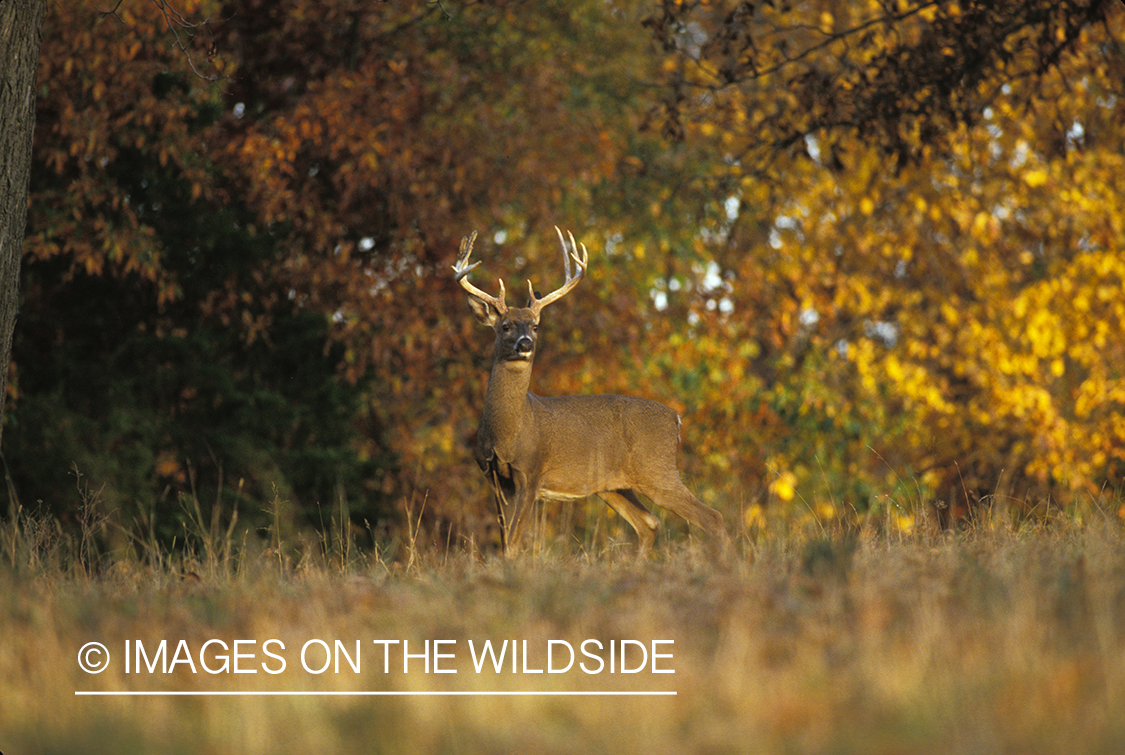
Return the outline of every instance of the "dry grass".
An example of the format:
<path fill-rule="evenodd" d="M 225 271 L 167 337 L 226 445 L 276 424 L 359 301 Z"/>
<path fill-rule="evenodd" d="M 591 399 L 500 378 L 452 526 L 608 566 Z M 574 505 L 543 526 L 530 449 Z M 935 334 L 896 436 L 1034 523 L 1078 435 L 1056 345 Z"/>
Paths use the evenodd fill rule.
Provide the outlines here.
<path fill-rule="evenodd" d="M 1027 533 L 985 523 L 955 535 L 815 531 L 761 539 L 716 562 L 692 544 L 668 543 L 647 564 L 637 565 L 617 551 L 581 556 L 545 553 L 512 563 L 470 555 L 411 554 L 409 569 L 360 555 L 295 567 L 275 552 L 217 548 L 193 560 L 164 557 L 149 567 L 126 561 L 92 566 L 78 542 L 63 542 L 48 524 L 6 523 L 0 572 L 0 750 L 8 754 L 100 752 L 239 753 L 366 751 L 385 753 L 593 752 L 914 753 L 1120 753 L 1125 742 L 1125 540 L 1115 519 L 1085 525 L 1071 518 Z M 673 640 L 672 674 L 474 673 L 466 642 L 529 641 L 529 668 L 544 667 L 547 641 Z M 169 656 L 181 638 L 193 652 L 212 639 L 256 641 L 257 654 L 246 666 L 260 668 L 265 639 L 284 642 L 285 673 L 213 674 L 180 664 L 172 674 L 124 673 L 124 641 L 169 642 Z M 75 690 L 536 691 L 675 690 L 675 697 L 477 696 L 351 696 L 77 697 Z M 419 659 L 406 675 L 392 652 L 392 673 L 384 673 L 379 639 L 408 640 L 413 650 L 426 640 L 452 640 L 454 674 L 423 673 Z M 362 641 L 362 672 L 310 674 L 299 668 L 299 648 L 308 639 Z M 86 675 L 75 662 L 81 645 L 95 639 L 115 656 L 103 674 Z"/>

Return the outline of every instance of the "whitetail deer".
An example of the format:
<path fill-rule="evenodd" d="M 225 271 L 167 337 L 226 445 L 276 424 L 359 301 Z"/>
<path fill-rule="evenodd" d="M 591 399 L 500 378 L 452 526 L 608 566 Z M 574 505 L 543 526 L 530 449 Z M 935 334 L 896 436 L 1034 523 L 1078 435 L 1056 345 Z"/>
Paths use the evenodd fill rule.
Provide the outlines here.
<path fill-rule="evenodd" d="M 536 500 L 575 500 L 595 493 L 626 520 L 638 534 L 640 554 L 651 549 L 660 521 L 644 506 L 638 494 L 690 521 L 718 540 L 725 539 L 722 514 L 700 502 L 683 484 L 677 465 L 680 419 L 673 409 L 650 400 L 620 395 L 585 395 L 543 398 L 528 392 L 541 310 L 569 293 L 585 275 L 589 257 L 584 245 L 577 246 L 569 233 L 570 249 L 556 226 L 563 252 L 566 281 L 562 287 L 540 299 L 528 281 L 530 299 L 527 308 L 508 307 L 502 278 L 499 282 L 499 296 L 490 296 L 467 281 L 468 273 L 480 263 L 468 264 L 476 232 L 462 240 L 454 269 L 455 279 L 469 295 L 469 303 L 478 320 L 494 329 L 496 338 L 491 372 L 477 438 L 475 458 L 490 479 L 496 498 L 503 552 L 518 550 L 522 519 Z"/>

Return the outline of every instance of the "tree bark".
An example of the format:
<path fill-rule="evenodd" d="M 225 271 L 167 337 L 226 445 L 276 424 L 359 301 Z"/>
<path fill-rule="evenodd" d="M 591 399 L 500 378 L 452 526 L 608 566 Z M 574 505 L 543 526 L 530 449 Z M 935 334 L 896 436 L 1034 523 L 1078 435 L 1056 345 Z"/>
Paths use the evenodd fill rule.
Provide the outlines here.
<path fill-rule="evenodd" d="M 0 439 L 2 433 L 12 339 L 19 303 L 19 270 L 23 250 L 32 154 L 38 62 L 45 0 L 0 0 Z"/>

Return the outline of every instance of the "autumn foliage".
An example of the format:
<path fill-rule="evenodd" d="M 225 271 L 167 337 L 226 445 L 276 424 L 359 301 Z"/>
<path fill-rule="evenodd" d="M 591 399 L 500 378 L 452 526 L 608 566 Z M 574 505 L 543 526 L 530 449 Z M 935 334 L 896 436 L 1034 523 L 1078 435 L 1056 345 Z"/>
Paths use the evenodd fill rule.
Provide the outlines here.
<path fill-rule="evenodd" d="M 769 509 L 828 518 L 860 517 L 878 508 L 935 506 L 949 523 L 987 499 L 1031 515 L 1120 488 L 1125 468 L 1125 11 L 1107 0 L 1055 2 L 704 2 L 398 3 L 184 0 L 176 5 L 126 0 L 112 12 L 94 2 L 49 4 L 44 32 L 31 206 L 5 449 L 10 498 L 75 515 L 74 469 L 112 505 L 172 537 L 184 495 L 257 515 L 262 501 L 282 500 L 293 520 L 323 525 L 333 511 L 378 537 L 407 510 L 444 542 L 480 535 L 488 518 L 487 489 L 470 455 L 492 340 L 474 324 L 449 270 L 460 237 L 476 228 L 484 269 L 517 290 L 525 278 L 552 289 L 563 276 L 551 225 L 569 228 L 592 250 L 588 279 L 546 321 L 532 389 L 540 393 L 621 392 L 662 400 L 684 415 L 684 474 L 692 490 L 742 528 L 760 528 Z"/>

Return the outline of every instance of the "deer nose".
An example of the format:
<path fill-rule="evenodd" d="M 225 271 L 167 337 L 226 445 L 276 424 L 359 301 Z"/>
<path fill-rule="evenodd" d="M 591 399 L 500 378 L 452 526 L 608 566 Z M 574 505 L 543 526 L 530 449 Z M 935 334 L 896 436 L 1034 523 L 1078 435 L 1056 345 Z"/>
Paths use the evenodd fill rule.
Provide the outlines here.
<path fill-rule="evenodd" d="M 515 348 L 518 353 L 528 353 L 532 351 L 533 346 L 533 342 L 530 337 L 525 335 L 526 336 L 520 336 L 516 341 Z"/>

